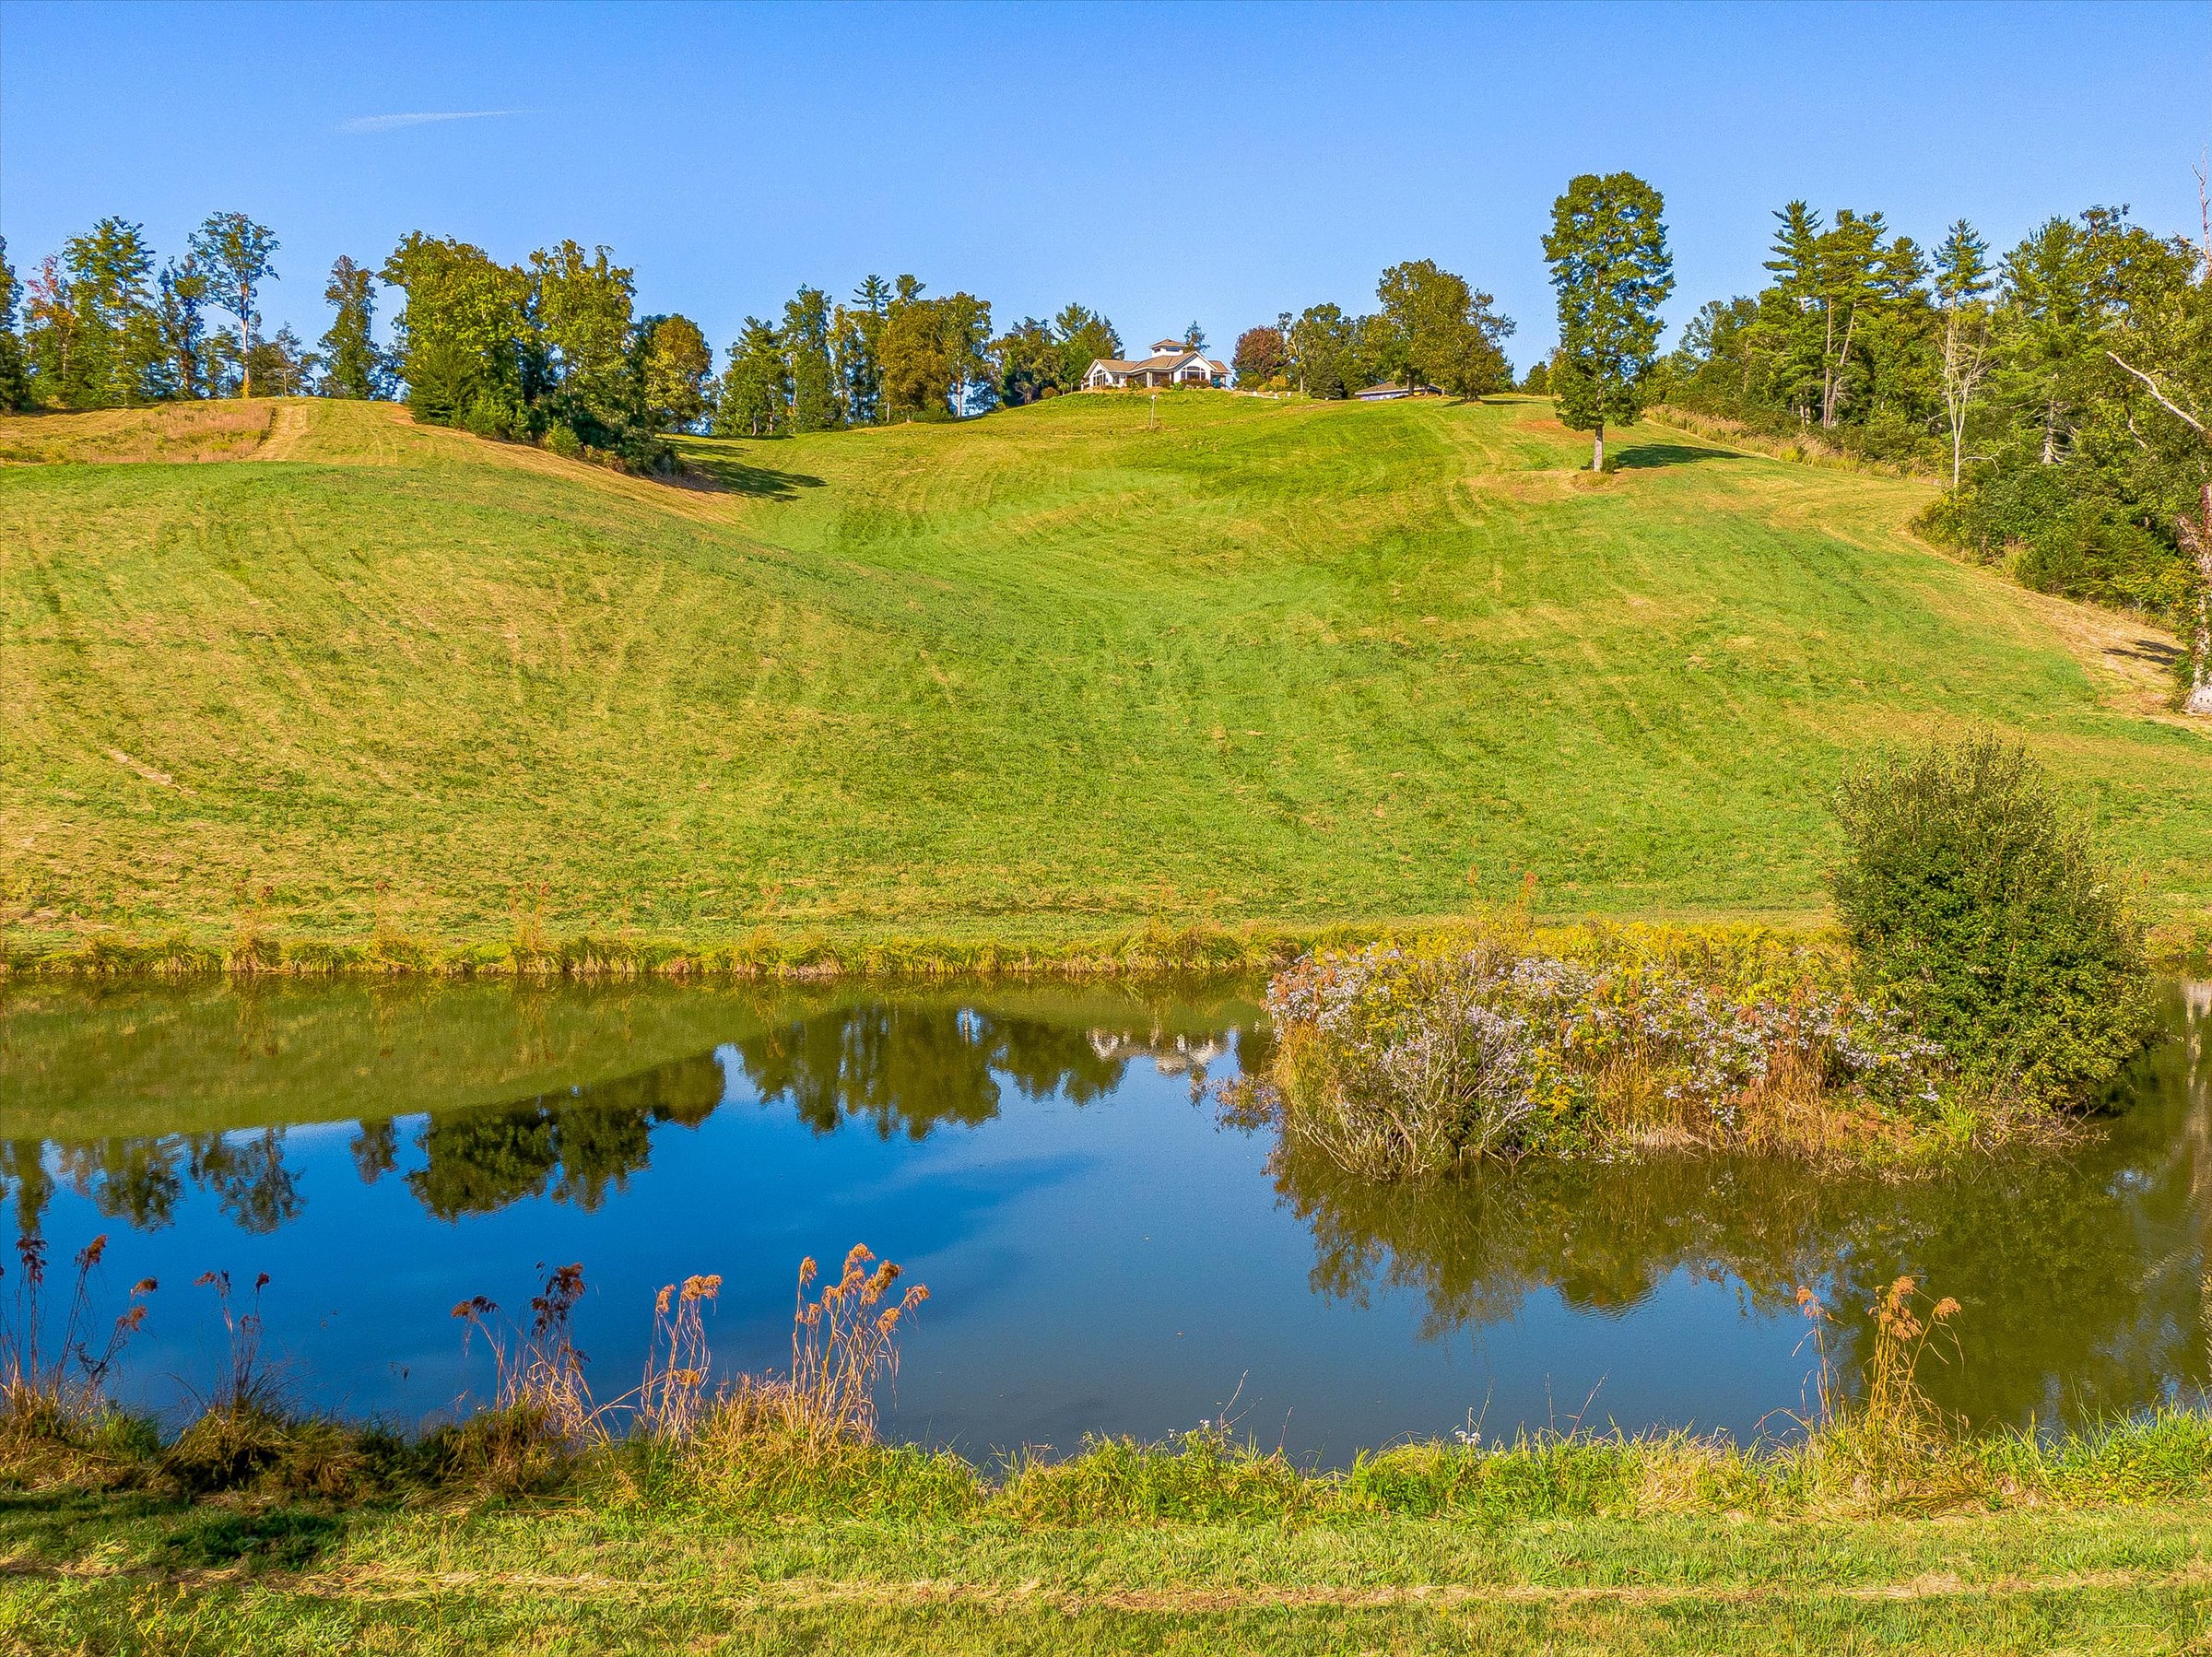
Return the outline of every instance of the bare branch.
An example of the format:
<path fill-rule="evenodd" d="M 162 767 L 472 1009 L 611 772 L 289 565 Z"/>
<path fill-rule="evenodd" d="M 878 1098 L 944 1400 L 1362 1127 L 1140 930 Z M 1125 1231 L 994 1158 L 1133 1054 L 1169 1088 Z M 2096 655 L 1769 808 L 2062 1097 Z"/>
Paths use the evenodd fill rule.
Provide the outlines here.
<path fill-rule="evenodd" d="M 2212 438 L 2204 423 L 2180 407 L 2168 397 L 2151 376 L 2136 369 L 2108 349 L 2104 354 L 2125 372 L 2144 383 L 2157 402 L 2203 437 Z"/>

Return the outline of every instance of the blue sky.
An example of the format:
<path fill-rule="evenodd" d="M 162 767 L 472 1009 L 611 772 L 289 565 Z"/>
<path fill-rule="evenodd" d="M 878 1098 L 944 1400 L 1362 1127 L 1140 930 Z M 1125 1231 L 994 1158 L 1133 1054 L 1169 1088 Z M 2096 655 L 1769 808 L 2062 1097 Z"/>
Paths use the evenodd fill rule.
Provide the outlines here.
<path fill-rule="evenodd" d="M 1553 334 L 1539 241 L 1552 199 L 1574 172 L 1632 169 L 1665 192 L 1679 279 L 1672 316 L 1759 284 L 1773 208 L 1791 197 L 1885 212 L 1924 241 L 1964 213 L 2003 248 L 2047 214 L 2121 201 L 2159 230 L 2195 229 L 2194 161 L 2212 136 L 2212 6 L 112 6 L 0 0 L 0 229 L 18 271 L 104 213 L 141 221 L 166 253 L 210 209 L 243 209 L 275 228 L 284 242 L 267 316 L 319 335 L 323 274 L 339 253 L 374 263 L 409 229 L 462 236 L 511 261 L 562 236 L 608 243 L 637 273 L 641 309 L 686 311 L 722 346 L 749 311 L 770 316 L 802 281 L 844 294 L 870 270 L 982 294 L 1002 323 L 1078 300 L 1104 310 L 1134 346 L 1197 318 L 1221 346 L 1241 327 L 1322 300 L 1367 310 L 1383 264 L 1430 256 L 1491 291 L 1521 326 L 1511 353 L 1525 363 Z M 512 111 L 418 123 L 385 117 Z"/>

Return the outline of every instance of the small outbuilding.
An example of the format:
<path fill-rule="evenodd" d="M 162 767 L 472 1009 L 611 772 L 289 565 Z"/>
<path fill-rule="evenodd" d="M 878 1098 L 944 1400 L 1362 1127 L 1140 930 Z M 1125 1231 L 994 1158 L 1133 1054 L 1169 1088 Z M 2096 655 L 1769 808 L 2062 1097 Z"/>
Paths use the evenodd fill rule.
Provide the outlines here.
<path fill-rule="evenodd" d="M 1386 382 L 1369 386 L 1351 394 L 1356 400 L 1373 402 L 1395 400 L 1416 395 L 1441 395 L 1438 388 L 1426 384 L 1403 385 Z"/>

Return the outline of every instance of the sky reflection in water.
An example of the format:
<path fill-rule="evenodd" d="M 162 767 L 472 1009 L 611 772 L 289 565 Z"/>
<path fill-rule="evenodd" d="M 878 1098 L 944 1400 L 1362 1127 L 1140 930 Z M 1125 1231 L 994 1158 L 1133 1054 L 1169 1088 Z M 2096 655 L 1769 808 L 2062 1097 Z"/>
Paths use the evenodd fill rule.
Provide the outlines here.
<path fill-rule="evenodd" d="M 2205 1276 L 2212 1135 L 2203 1051 L 2212 995 L 2175 990 L 2171 1041 L 2131 1078 L 2132 1107 L 2068 1156 L 1984 1160 L 1961 1178 L 1897 1184 L 1737 1158 L 1524 1169 L 1421 1189 L 1377 1189 L 1281 1157 L 1269 1134 L 1221 1127 L 1205 1091 L 1262 1049 L 1251 986 L 1152 993 L 980 988 L 877 995 L 664 988 L 533 989 L 479 985 L 11 989 L 0 1005 L 0 1168 L 18 1216 L 64 1251 L 110 1230 L 109 1290 L 151 1274 L 164 1285 L 128 1366 L 135 1396 L 165 1406 L 213 1375 L 218 1330 L 201 1271 L 269 1272 L 268 1330 L 301 1402 L 413 1421 L 488 1380 L 448 1310 L 476 1292 L 520 1307 L 546 1265 L 580 1260 L 592 1287 L 580 1334 L 603 1393 L 630 1384 L 658 1285 L 698 1270 L 725 1277 L 712 1332 L 722 1361 L 753 1369 L 782 1360 L 797 1261 L 866 1241 L 933 1289 L 910 1335 L 890 1430 L 980 1452 L 1105 1431 L 1156 1436 L 1230 1409 L 1253 1437 L 1335 1461 L 1394 1437 L 1557 1425 L 1724 1427 L 1742 1436 L 1804 1404 L 1809 1358 L 1793 1291 L 1821 1287 L 1853 1329 L 1875 1287 L 1907 1270 L 1964 1302 L 1961 1353 L 1930 1377 L 1942 1401 L 1983 1419 L 2074 1418 L 2194 1393 L 2206 1379 Z"/>

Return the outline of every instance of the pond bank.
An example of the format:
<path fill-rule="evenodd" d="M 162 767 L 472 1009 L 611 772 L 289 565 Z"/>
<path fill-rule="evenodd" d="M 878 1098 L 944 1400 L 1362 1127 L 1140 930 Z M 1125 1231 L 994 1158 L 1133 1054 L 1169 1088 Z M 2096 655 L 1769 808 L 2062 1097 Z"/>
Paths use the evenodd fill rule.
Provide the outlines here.
<path fill-rule="evenodd" d="M 448 1657 L 516 1650 L 1009 1652 L 1619 1651 L 1680 1657 L 1871 1648 L 1940 1654 L 2046 1648 L 2147 1657 L 2198 1651 L 2212 1627 L 2212 1509 L 2198 1494 L 1944 1515 L 1761 1517 L 1705 1506 L 1632 1515 L 1556 1502 L 1434 1518 L 1371 1513 L 1300 1522 L 1256 1510 L 1026 1524 L 997 1516 L 747 1515 L 611 1492 L 595 1500 L 418 1509 L 296 1503 L 182 1504 L 141 1497 L 21 1493 L 0 1504 L 0 1635 L 20 1650 L 308 1654 L 390 1650 Z"/>
<path fill-rule="evenodd" d="M 66 933 L 0 924 L 0 984 L 13 979 L 360 978 L 592 980 L 635 978 L 805 981 L 822 980 L 978 977 L 1137 978 L 1275 971 L 1307 952 L 1422 940 L 1479 926 L 1478 916 L 1440 915 L 1311 923 L 1151 922 L 1120 930 L 1061 936 L 956 937 L 758 930 L 737 938 L 637 937 L 622 930 L 559 934 L 533 923 L 504 937 L 332 936 L 286 934 L 249 923 L 226 937 L 171 932 L 150 939 L 117 927 Z M 1598 929 L 1723 939 L 1763 934 L 1824 948 L 1838 935 L 1823 918 L 1753 916 L 1653 919 L 1561 917 L 1536 923 L 1537 938 L 1571 938 Z M 2147 941 L 2151 964 L 2169 973 L 2212 964 L 2212 921 L 2153 927 Z"/>

